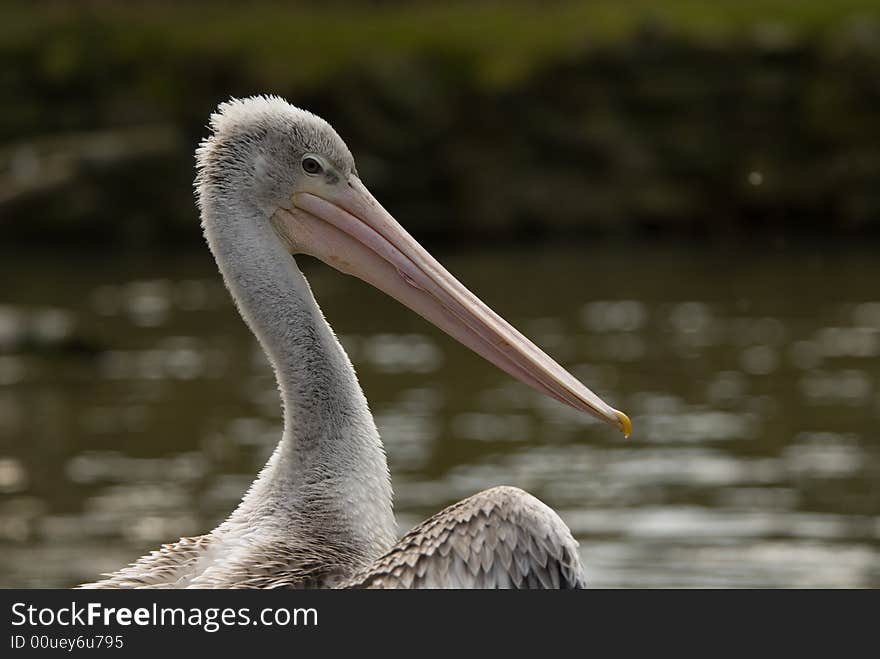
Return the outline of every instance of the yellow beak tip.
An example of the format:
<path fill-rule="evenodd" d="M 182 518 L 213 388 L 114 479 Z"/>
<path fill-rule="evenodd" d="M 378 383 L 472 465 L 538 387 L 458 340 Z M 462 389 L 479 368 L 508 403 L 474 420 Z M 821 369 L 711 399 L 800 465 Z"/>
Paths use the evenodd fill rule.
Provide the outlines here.
<path fill-rule="evenodd" d="M 624 413 L 620 411 L 614 410 L 617 416 L 622 430 L 626 439 L 631 435 L 632 429 L 632 425 L 631 421 L 628 416 Z"/>

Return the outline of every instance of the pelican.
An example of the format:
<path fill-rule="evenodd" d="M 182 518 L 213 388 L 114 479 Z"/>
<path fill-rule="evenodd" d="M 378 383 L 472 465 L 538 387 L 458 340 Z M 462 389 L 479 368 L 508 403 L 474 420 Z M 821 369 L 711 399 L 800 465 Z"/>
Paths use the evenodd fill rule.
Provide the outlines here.
<path fill-rule="evenodd" d="M 629 435 L 632 426 L 626 415 L 609 406 L 466 289 L 400 226 L 362 184 L 349 149 L 328 122 L 277 97 L 262 96 L 224 102 L 211 117 L 210 134 L 197 149 L 196 191 L 205 238 L 239 311 L 271 362 L 283 402 L 283 431 L 275 451 L 230 516 L 210 533 L 169 543 L 86 588 L 578 588 L 586 585 L 576 542 L 558 514 L 533 496 L 515 487 L 494 487 L 449 506 L 396 541 L 390 477 L 383 445 L 350 360 L 323 315 L 293 257 L 308 254 L 385 292 L 518 380 L 567 405 L 594 416 Z"/>

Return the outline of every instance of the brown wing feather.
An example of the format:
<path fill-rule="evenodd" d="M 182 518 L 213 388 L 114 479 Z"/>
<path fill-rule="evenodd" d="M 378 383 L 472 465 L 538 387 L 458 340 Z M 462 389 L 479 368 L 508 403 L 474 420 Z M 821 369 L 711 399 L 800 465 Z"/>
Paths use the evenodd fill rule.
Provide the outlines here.
<path fill-rule="evenodd" d="M 536 498 L 520 489 L 511 487 L 497 487 L 479 493 L 450 506 L 410 531 L 388 552 L 341 587 L 390 589 L 403 588 L 536 588 L 541 589 L 582 588 L 586 585 L 574 538 L 557 514 Z"/>

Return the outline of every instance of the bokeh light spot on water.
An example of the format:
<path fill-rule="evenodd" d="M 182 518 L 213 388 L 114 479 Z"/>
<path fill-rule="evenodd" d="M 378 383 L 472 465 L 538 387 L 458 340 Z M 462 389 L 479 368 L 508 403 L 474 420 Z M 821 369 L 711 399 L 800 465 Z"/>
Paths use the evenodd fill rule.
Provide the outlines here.
<path fill-rule="evenodd" d="M 427 373 L 435 370 L 442 364 L 443 358 L 441 352 L 428 337 L 414 334 L 405 335 L 389 334 L 379 334 L 374 336 L 367 337 L 361 346 L 360 357 L 368 362 L 372 367 L 381 372 L 390 373 L 402 373 L 406 372 Z"/>
<path fill-rule="evenodd" d="M 600 332 L 618 331 L 623 332 L 631 332 L 641 330 L 647 320 L 647 311 L 643 303 L 635 300 L 622 300 L 620 301 L 600 301 L 588 303 L 581 311 L 581 319 L 584 326 L 591 331 Z"/>
<path fill-rule="evenodd" d="M 73 315 L 65 310 L 54 308 L 56 309 L 41 309 L 34 312 L 32 320 L 33 335 L 37 341 L 47 344 L 57 343 L 70 335 L 74 326 Z"/>
<path fill-rule="evenodd" d="M 23 334 L 24 318 L 23 313 L 13 307 L 5 305 L 0 305 L 0 350 L 13 350 L 18 339 Z"/>
<path fill-rule="evenodd" d="M 457 414 L 452 420 L 451 431 L 454 436 L 472 440 L 482 441 L 521 442 L 528 440 L 532 433 L 531 417 L 521 414 L 508 414 L 504 415 L 475 412 Z"/>
<path fill-rule="evenodd" d="M 27 485 L 27 472 L 25 468 L 19 460 L 12 458 L 0 458 L 0 493 L 5 494 L 14 493 L 25 489 Z"/>
<path fill-rule="evenodd" d="M 807 398 L 817 403 L 831 404 L 842 403 L 854 406 L 861 406 L 866 404 L 873 390 L 873 382 L 869 375 L 863 371 L 854 369 L 844 369 L 836 371 L 813 370 L 801 377 L 799 382 L 802 393 Z"/>
<path fill-rule="evenodd" d="M 73 313 L 57 307 L 16 308 L 12 306 L 0 305 L 0 351 L 15 351 L 24 346 L 30 346 L 42 348 L 51 347 L 64 342 L 75 332 L 75 318 Z"/>
<path fill-rule="evenodd" d="M 681 443 L 752 439 L 757 436 L 758 421 L 753 414 L 709 410 L 703 411 L 694 410 L 677 414 L 656 414 L 634 417 L 639 420 L 640 436 L 643 441 L 656 442 L 672 442 Z"/>
<path fill-rule="evenodd" d="M 123 483 L 161 481 L 168 479 L 175 481 L 193 481 L 202 478 L 206 474 L 207 466 L 205 457 L 199 453 L 182 453 L 166 458 L 134 458 L 115 451 L 87 452 L 74 457 L 66 464 L 66 473 L 69 479 L 77 483 L 87 484 L 101 482 L 110 482 Z"/>
<path fill-rule="evenodd" d="M 707 393 L 709 400 L 716 404 L 729 403 L 735 403 L 743 398 L 748 390 L 748 382 L 746 377 L 743 373 L 736 371 L 721 371 L 715 375 L 714 379 L 709 384 L 707 388 Z"/>
<path fill-rule="evenodd" d="M 796 435 L 793 444 L 786 448 L 782 454 L 792 475 L 825 478 L 843 478 L 862 469 L 866 462 L 866 456 L 859 446 L 857 437 L 852 434 L 842 434 L 830 432 L 801 432 Z"/>
<path fill-rule="evenodd" d="M 865 358 L 876 357 L 880 352 L 880 329 L 865 327 L 829 327 L 820 329 L 817 335 L 817 341 L 825 357 L 854 357 Z"/>
<path fill-rule="evenodd" d="M 394 468 L 410 470 L 423 468 L 430 457 L 430 449 L 441 436 L 440 418 L 444 402 L 443 396 L 433 389 L 424 387 L 405 389 L 392 401 L 374 411 L 374 416 L 383 441 L 389 454 L 389 461 Z"/>
<path fill-rule="evenodd" d="M 776 369 L 779 363 L 778 353 L 772 347 L 765 345 L 751 346 L 741 352 L 740 359 L 743 369 L 748 373 L 754 375 L 767 375 Z"/>
<path fill-rule="evenodd" d="M 701 334 L 708 331 L 713 321 L 713 316 L 708 304 L 700 302 L 690 301 L 676 304 L 671 311 L 669 315 L 669 319 L 675 329 L 683 334 Z"/>
<path fill-rule="evenodd" d="M 171 283 L 166 280 L 155 280 L 151 281 L 134 281 L 125 286 L 122 295 L 122 301 L 130 321 L 134 324 L 141 327 L 154 327 L 164 324 L 168 318 L 171 308 Z"/>

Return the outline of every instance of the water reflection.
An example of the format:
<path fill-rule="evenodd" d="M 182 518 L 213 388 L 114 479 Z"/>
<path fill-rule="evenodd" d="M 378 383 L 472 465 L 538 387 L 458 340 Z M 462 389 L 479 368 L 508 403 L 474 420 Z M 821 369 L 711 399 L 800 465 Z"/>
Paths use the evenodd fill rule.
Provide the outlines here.
<path fill-rule="evenodd" d="M 309 262 L 304 265 L 322 306 L 355 363 L 389 453 L 402 530 L 453 501 L 495 484 L 508 483 L 528 489 L 561 512 L 581 542 L 591 582 L 603 586 L 880 586 L 880 449 L 874 429 L 880 417 L 880 302 L 873 284 L 880 272 L 871 256 L 796 253 L 749 258 L 731 254 L 544 250 L 453 255 L 443 258 L 458 276 L 601 395 L 632 414 L 636 433 L 627 443 L 597 422 L 517 384 L 374 290 Z M 106 257 L 76 259 L 12 254 L 0 264 L 3 281 L 13 281 L 0 303 L 0 586 L 66 586 L 122 565 L 161 542 L 208 530 L 234 506 L 278 439 L 280 410 L 276 387 L 266 361 L 237 316 L 205 254 L 147 260 Z M 601 281 L 601 291 L 559 285 L 566 281 Z"/>

